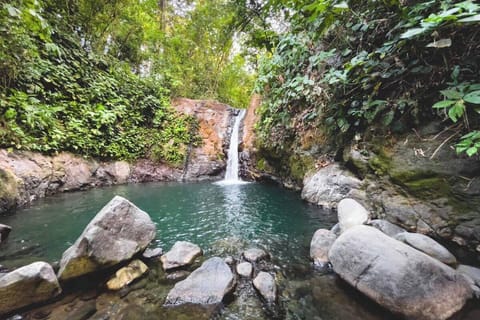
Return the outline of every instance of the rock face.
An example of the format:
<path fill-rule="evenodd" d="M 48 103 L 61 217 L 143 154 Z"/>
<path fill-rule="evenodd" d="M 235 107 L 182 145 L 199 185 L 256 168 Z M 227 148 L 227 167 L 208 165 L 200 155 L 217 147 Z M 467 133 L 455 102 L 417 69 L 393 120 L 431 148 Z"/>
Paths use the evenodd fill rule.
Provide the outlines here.
<path fill-rule="evenodd" d="M 365 224 L 368 220 L 369 216 L 369 212 L 359 203 L 353 199 L 348 198 L 341 200 L 338 204 L 337 212 L 341 233 L 352 227 L 358 225 Z"/>
<path fill-rule="evenodd" d="M 303 184 L 304 186 L 301 195 L 304 200 L 326 208 L 334 208 L 339 201 L 355 192 L 361 185 L 361 181 L 348 171 L 343 169 L 337 164 L 331 164 L 321 169 L 312 175 L 307 175 L 304 179 Z"/>
<path fill-rule="evenodd" d="M 163 255 L 161 258 L 162 265 L 164 270 L 168 270 L 181 267 L 186 266 L 192 263 L 198 256 L 202 255 L 202 251 L 200 247 L 192 243 L 185 241 L 177 241 L 173 246 L 170 251 Z"/>
<path fill-rule="evenodd" d="M 237 272 L 240 276 L 248 278 L 251 277 L 253 269 L 252 264 L 248 262 L 242 262 L 237 265 L 236 270 Z"/>
<path fill-rule="evenodd" d="M 10 233 L 12 229 L 10 226 L 2 224 L 0 224 L 0 242 L 5 241 Z"/>
<path fill-rule="evenodd" d="M 330 250 L 329 255 L 334 271 L 350 284 L 363 293 L 387 309 L 413 319 L 446 319 L 462 308 L 466 301 L 472 294 L 469 284 L 464 278 L 449 267 L 401 242 L 389 237 L 377 229 L 367 226 L 355 226 L 343 233 L 335 242 Z"/>
<path fill-rule="evenodd" d="M 444 247 L 434 240 L 422 234 L 414 233 L 403 232 L 395 236 L 395 239 L 404 242 L 409 245 L 446 264 L 451 265 L 455 265 L 457 261 L 455 257 Z"/>
<path fill-rule="evenodd" d="M 149 215 L 124 198 L 116 196 L 101 210 L 87 226 L 81 235 L 71 247 L 65 251 L 62 257 L 58 274 L 59 280 L 66 280 L 83 275 L 118 264 L 119 263 L 131 259 L 135 254 L 144 250 L 155 237 L 156 228 Z"/>
<path fill-rule="evenodd" d="M 256 248 L 252 248 L 243 252 L 243 255 L 247 261 L 254 262 L 256 262 L 262 259 L 264 259 L 268 257 L 268 253 L 261 249 Z"/>
<path fill-rule="evenodd" d="M 214 257 L 205 261 L 202 266 L 194 271 L 184 280 L 177 283 L 169 293 L 166 299 L 165 305 L 178 305 L 187 303 L 200 304 L 217 304 L 221 302 L 226 294 L 227 294 L 234 288 L 234 277 L 229 267 L 221 258 Z"/>
<path fill-rule="evenodd" d="M 316 266 L 320 267 L 324 267 L 329 261 L 328 252 L 330 248 L 336 239 L 337 237 L 332 231 L 324 229 L 320 229 L 315 232 L 311 241 L 310 248 L 310 256 Z"/>
<path fill-rule="evenodd" d="M 374 227 L 391 237 L 395 237 L 397 234 L 401 233 L 406 232 L 406 230 L 396 225 L 391 223 L 388 221 L 380 219 L 373 219 L 375 220 L 371 220 L 369 224 Z"/>
<path fill-rule="evenodd" d="M 148 267 L 140 260 L 134 260 L 128 265 L 118 270 L 115 274 L 115 276 L 110 279 L 107 283 L 108 289 L 113 290 L 118 290 L 126 286 L 136 279 L 140 278 L 142 275 L 148 271 Z"/>
<path fill-rule="evenodd" d="M 58 295 L 61 291 L 58 281 L 52 268 L 48 263 L 42 262 L 36 262 L 15 270 L 0 277 L 0 315 L 4 314 L 28 305 L 40 302 L 46 301 Z"/>
<path fill-rule="evenodd" d="M 260 271 L 253 281 L 254 286 L 259 292 L 264 299 L 269 303 L 274 303 L 276 299 L 277 290 L 274 277 L 270 274 L 266 272 Z"/>
<path fill-rule="evenodd" d="M 188 115 L 191 115 L 198 119 L 199 125 L 199 134 L 202 140 L 202 144 L 198 147 L 194 147 L 190 152 L 186 166 L 184 169 L 183 179 L 188 180 L 206 180 L 217 179 L 223 176 L 223 173 L 226 166 L 225 154 L 224 150 L 228 150 L 228 129 L 233 115 L 232 110 L 228 105 L 213 101 L 195 100 L 180 98 L 172 101 L 172 105 L 178 111 Z"/>

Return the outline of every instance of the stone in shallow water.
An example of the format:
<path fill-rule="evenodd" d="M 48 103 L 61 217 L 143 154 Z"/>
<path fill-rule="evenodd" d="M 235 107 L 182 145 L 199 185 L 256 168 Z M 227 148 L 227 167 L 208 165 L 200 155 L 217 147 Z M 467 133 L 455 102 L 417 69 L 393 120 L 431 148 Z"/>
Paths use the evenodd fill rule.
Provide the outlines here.
<path fill-rule="evenodd" d="M 170 251 L 163 255 L 161 258 L 162 265 L 164 270 L 168 270 L 185 266 L 190 265 L 198 256 L 202 255 L 202 251 L 200 247 L 192 243 L 185 241 L 177 241 L 173 246 Z"/>
<path fill-rule="evenodd" d="M 3 241 L 5 241 L 7 238 L 12 229 L 10 226 L 2 224 L 0 224 L 0 242 Z"/>
<path fill-rule="evenodd" d="M 342 233 L 353 226 L 365 224 L 368 220 L 369 216 L 369 212 L 359 203 L 355 199 L 345 198 L 338 203 L 337 212 L 340 228 Z"/>
<path fill-rule="evenodd" d="M 395 239 L 404 242 L 418 250 L 423 252 L 432 257 L 446 264 L 455 265 L 457 261 L 455 257 L 444 247 L 434 240 L 422 234 L 414 233 L 403 232 L 395 236 Z"/>
<path fill-rule="evenodd" d="M 310 246 L 310 257 L 313 259 L 315 266 L 322 267 L 328 264 L 329 260 L 328 256 L 328 252 L 331 246 L 337 237 L 332 231 L 324 229 L 318 229 L 314 234 Z"/>
<path fill-rule="evenodd" d="M 152 248 L 148 248 L 143 252 L 142 256 L 147 259 L 149 259 L 157 257 L 162 255 L 163 253 L 163 249 L 161 248 L 156 248 L 150 249 Z"/>
<path fill-rule="evenodd" d="M 386 235 L 373 227 L 365 226 L 355 226 L 343 233 L 334 243 L 329 252 L 330 260 L 336 273 L 351 285 L 384 307 L 393 312 L 402 314 L 408 318 L 416 319 L 435 320 L 446 319 L 462 308 L 472 292 L 469 284 L 464 277 L 448 266 L 409 246 Z"/>
<path fill-rule="evenodd" d="M 369 222 L 369 224 L 378 229 L 387 235 L 391 237 L 393 237 L 400 233 L 405 232 L 406 232 L 406 230 L 386 220 L 379 219 L 375 219 Z"/>
<path fill-rule="evenodd" d="M 238 264 L 236 268 L 237 273 L 241 276 L 243 277 L 247 277 L 247 278 L 251 277 L 253 269 L 252 266 L 252 264 L 248 262 L 243 262 L 239 264 Z"/>
<path fill-rule="evenodd" d="M 4 314 L 31 304 L 46 301 L 58 295 L 62 291 L 52 268 L 48 263 L 42 262 L 36 262 L 15 270 L 0 277 L 0 314 Z"/>
<path fill-rule="evenodd" d="M 92 220 L 87 226 L 82 234 L 70 248 L 65 251 L 62 257 L 58 274 L 59 280 L 66 280 L 83 275 L 109 267 L 130 259 L 139 252 L 143 251 L 154 238 L 156 233 L 156 228 L 149 215 L 137 207 L 129 201 L 119 196 L 115 196 Z"/>
<path fill-rule="evenodd" d="M 221 302 L 226 294 L 227 294 L 234 288 L 234 277 L 228 265 L 220 257 L 214 257 L 205 261 L 199 268 L 194 271 L 184 280 L 176 284 L 173 289 L 169 292 L 164 305 L 179 305 L 188 303 L 197 304 L 217 304 Z"/>
<path fill-rule="evenodd" d="M 114 277 L 107 282 L 108 289 L 113 290 L 118 290 L 126 286 L 136 279 L 140 277 L 148 271 L 148 267 L 140 260 L 135 260 L 131 262 L 130 261 L 129 265 L 120 269 L 116 272 Z"/>
<path fill-rule="evenodd" d="M 276 299 L 277 291 L 276 285 L 274 277 L 270 274 L 266 272 L 261 271 L 255 278 L 253 281 L 254 286 L 259 292 L 264 299 L 269 303 L 274 303 Z"/>
<path fill-rule="evenodd" d="M 243 252 L 243 255 L 247 261 L 252 262 L 256 262 L 263 259 L 267 258 L 268 256 L 267 252 L 264 251 L 264 250 L 256 248 L 252 248 Z"/>

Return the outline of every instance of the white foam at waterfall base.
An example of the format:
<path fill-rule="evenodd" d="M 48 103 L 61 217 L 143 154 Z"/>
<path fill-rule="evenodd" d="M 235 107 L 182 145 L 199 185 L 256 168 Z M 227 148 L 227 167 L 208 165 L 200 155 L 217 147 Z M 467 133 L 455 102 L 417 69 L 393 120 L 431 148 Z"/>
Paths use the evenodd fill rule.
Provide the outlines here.
<path fill-rule="evenodd" d="M 244 181 L 239 178 L 239 154 L 238 150 L 240 125 L 247 110 L 242 109 L 235 118 L 234 126 L 233 126 L 232 130 L 227 158 L 227 165 L 226 172 L 224 180 L 219 181 L 214 184 L 220 185 L 231 185 L 248 184 L 249 182 Z"/>

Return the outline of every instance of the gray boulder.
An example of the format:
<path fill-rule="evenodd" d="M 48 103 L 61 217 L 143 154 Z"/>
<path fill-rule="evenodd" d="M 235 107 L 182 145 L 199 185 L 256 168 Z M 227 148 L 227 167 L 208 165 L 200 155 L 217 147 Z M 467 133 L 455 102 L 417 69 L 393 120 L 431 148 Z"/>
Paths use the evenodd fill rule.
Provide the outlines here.
<path fill-rule="evenodd" d="M 337 223 L 329 230 L 333 233 L 338 237 L 341 233 L 340 227 L 339 223 Z"/>
<path fill-rule="evenodd" d="M 439 320 L 448 318 L 463 307 L 467 299 L 471 297 L 472 291 L 467 280 L 450 267 L 413 248 L 386 235 L 373 227 L 365 226 L 356 226 L 349 229 L 338 238 L 330 249 L 329 256 L 335 272 L 351 285 L 384 307 L 395 313 L 403 314 L 405 317 L 415 319 Z"/>
<path fill-rule="evenodd" d="M 190 265 L 197 257 L 202 255 L 202 251 L 200 247 L 192 243 L 185 241 L 177 241 L 172 247 L 170 251 L 165 254 L 160 258 L 162 263 L 163 269 L 168 270 L 185 266 Z"/>
<path fill-rule="evenodd" d="M 142 256 L 147 259 L 149 259 L 161 256 L 163 253 L 163 249 L 161 248 L 156 248 L 150 249 L 152 248 L 148 248 L 143 252 Z"/>
<path fill-rule="evenodd" d="M 243 252 L 243 255 L 247 261 L 254 262 L 264 259 L 268 257 L 268 253 L 265 251 L 261 249 L 256 248 L 252 248 Z"/>
<path fill-rule="evenodd" d="M 457 262 L 455 257 L 444 247 L 434 240 L 422 234 L 414 233 L 403 232 L 395 236 L 395 240 L 396 239 L 405 243 L 413 247 L 418 250 L 423 252 L 432 257 L 446 264 L 451 265 L 455 265 Z"/>
<path fill-rule="evenodd" d="M 341 200 L 338 204 L 337 211 L 338 218 L 341 232 L 345 231 L 349 228 L 358 225 L 364 224 L 368 221 L 369 217 L 369 212 L 359 203 L 355 199 L 346 198 Z"/>
<path fill-rule="evenodd" d="M 81 235 L 71 247 L 65 251 L 62 257 L 58 274 L 59 280 L 66 280 L 109 267 L 130 259 L 136 254 L 144 250 L 155 237 L 156 232 L 156 228 L 149 215 L 124 198 L 116 196 L 101 210 L 87 226 Z"/>
<path fill-rule="evenodd" d="M 0 315 L 36 303 L 46 301 L 60 294 L 61 289 L 52 267 L 47 262 L 36 262 L 15 270 L 0 277 Z"/>
<path fill-rule="evenodd" d="M 378 219 L 374 219 L 369 222 L 370 225 L 374 227 L 391 237 L 395 237 L 398 233 L 406 232 L 406 230 L 386 220 Z"/>
<path fill-rule="evenodd" d="M 458 273 L 465 275 L 471 279 L 472 279 L 475 284 L 475 285 L 480 287 L 480 269 L 478 268 L 466 265 L 459 265 L 457 269 L 456 269 Z"/>
<path fill-rule="evenodd" d="M 328 252 L 333 243 L 337 237 L 332 231 L 324 229 L 320 229 L 315 232 L 311 241 L 310 248 L 310 256 L 313 260 L 315 265 L 322 268 L 329 262 L 328 256 Z"/>
<path fill-rule="evenodd" d="M 240 276 L 248 278 L 251 277 L 253 269 L 252 264 L 248 262 L 242 262 L 237 265 L 236 270 L 237 272 Z"/>
<path fill-rule="evenodd" d="M 164 305 L 178 305 L 188 303 L 209 305 L 210 304 L 217 304 L 221 302 L 226 294 L 232 291 L 234 284 L 234 277 L 228 265 L 220 257 L 214 257 L 207 260 L 197 269 L 190 274 L 185 280 L 178 282 L 168 294 Z"/>
<path fill-rule="evenodd" d="M 270 274 L 266 272 L 260 271 L 253 281 L 254 286 L 259 292 L 262 297 L 269 303 L 274 303 L 276 299 L 277 294 L 277 290 L 275 281 L 274 277 Z"/>
<path fill-rule="evenodd" d="M 305 176 L 303 183 L 304 186 L 301 193 L 302 199 L 326 208 L 334 208 L 340 200 L 350 195 L 352 191 L 360 189 L 361 181 L 348 171 L 343 169 L 337 164 L 331 164 L 321 169 L 312 175 Z"/>

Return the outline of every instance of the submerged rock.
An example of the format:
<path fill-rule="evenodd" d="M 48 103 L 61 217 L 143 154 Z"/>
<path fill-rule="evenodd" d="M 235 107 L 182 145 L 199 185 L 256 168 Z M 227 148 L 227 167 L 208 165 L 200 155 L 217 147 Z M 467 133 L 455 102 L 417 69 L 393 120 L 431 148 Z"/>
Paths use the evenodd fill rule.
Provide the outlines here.
<path fill-rule="evenodd" d="M 260 260 L 264 259 L 268 257 L 268 253 L 265 251 L 261 249 L 256 248 L 252 248 L 243 252 L 243 255 L 247 261 L 252 262 L 256 262 Z"/>
<path fill-rule="evenodd" d="M 423 252 L 432 257 L 446 264 L 451 265 L 455 265 L 457 261 L 455 257 L 444 247 L 434 240 L 424 235 L 416 233 L 411 233 L 405 232 L 397 235 L 395 238 L 400 241 L 404 242 L 418 250 Z"/>
<path fill-rule="evenodd" d="M 101 210 L 87 226 L 82 234 L 70 248 L 65 251 L 62 257 L 58 274 L 60 280 L 66 280 L 83 275 L 109 267 L 130 259 L 136 254 L 144 250 L 155 237 L 155 225 L 150 218 L 148 214 L 141 210 L 132 203 L 120 196 L 116 196 Z"/>
<path fill-rule="evenodd" d="M 368 221 L 369 216 L 369 212 L 359 203 L 355 199 L 346 198 L 341 200 L 338 204 L 337 213 L 341 232 L 344 232 L 351 227 L 364 224 Z"/>
<path fill-rule="evenodd" d="M 274 303 L 276 299 L 277 294 L 277 290 L 275 281 L 274 277 L 270 274 L 262 271 L 257 275 L 253 281 L 254 286 L 259 292 L 264 299 L 269 303 Z"/>
<path fill-rule="evenodd" d="M 315 232 L 311 241 L 310 248 L 310 255 L 311 259 L 313 259 L 315 266 L 322 268 L 328 264 L 329 260 L 328 256 L 328 252 L 333 243 L 337 237 L 332 231 L 324 229 L 320 229 Z"/>
<path fill-rule="evenodd" d="M 252 264 L 248 262 L 243 262 L 239 264 L 238 264 L 236 268 L 237 273 L 241 276 L 244 277 L 248 278 L 251 277 L 253 269 Z"/>
<path fill-rule="evenodd" d="M 115 276 L 108 281 L 107 284 L 108 289 L 113 290 L 118 290 L 126 286 L 136 279 L 140 278 L 142 275 L 148 271 L 148 267 L 140 260 L 135 260 L 131 262 L 127 266 L 120 269 L 115 273 Z"/>
<path fill-rule="evenodd" d="M 200 247 L 192 243 L 185 241 L 177 241 L 173 246 L 170 251 L 163 255 L 161 258 L 162 265 L 164 270 L 168 270 L 185 266 L 190 265 L 197 257 L 202 255 L 202 251 Z"/>
<path fill-rule="evenodd" d="M 329 256 L 335 272 L 351 285 L 384 307 L 396 313 L 403 314 L 406 318 L 439 320 L 448 318 L 463 307 L 467 299 L 471 297 L 472 292 L 469 284 L 464 277 L 448 266 L 420 252 L 413 248 L 386 235 L 373 227 L 365 226 L 355 226 L 345 232 L 338 238 L 330 249 Z"/>
<path fill-rule="evenodd" d="M 350 191 L 359 189 L 361 185 L 361 181 L 348 171 L 343 169 L 337 164 L 331 164 L 321 169 L 314 174 L 305 177 L 303 183 L 304 186 L 302 190 L 301 197 L 308 202 L 313 203 L 326 208 L 334 208 L 340 200 L 350 195 Z"/>
<path fill-rule="evenodd" d="M 0 242 L 5 241 L 7 238 L 12 229 L 10 226 L 2 224 L 0 224 Z"/>
<path fill-rule="evenodd" d="M 0 277 L 0 314 L 4 314 L 23 307 L 36 303 L 46 301 L 60 294 L 61 289 L 52 267 L 48 263 L 42 262 L 36 262 L 15 270 Z"/>
<path fill-rule="evenodd" d="M 226 294 L 227 294 L 234 288 L 234 277 L 228 265 L 220 258 L 214 257 L 205 261 L 199 268 L 194 271 L 184 280 L 176 284 L 173 289 L 169 292 L 164 305 L 178 305 L 187 303 L 198 304 L 217 304 L 221 302 Z"/>
<path fill-rule="evenodd" d="M 374 227 L 391 237 L 395 237 L 398 233 L 406 232 L 406 230 L 386 220 L 379 219 L 375 219 L 369 222 L 369 224 Z"/>

